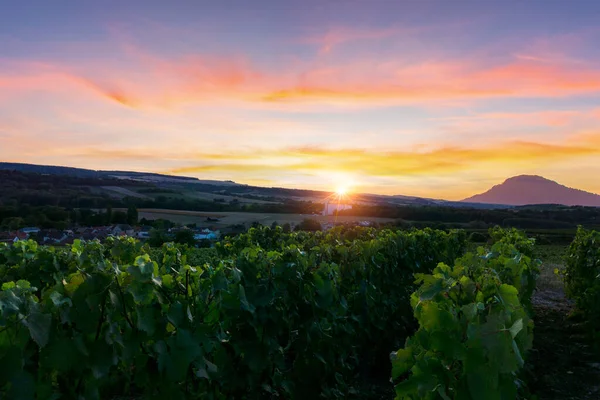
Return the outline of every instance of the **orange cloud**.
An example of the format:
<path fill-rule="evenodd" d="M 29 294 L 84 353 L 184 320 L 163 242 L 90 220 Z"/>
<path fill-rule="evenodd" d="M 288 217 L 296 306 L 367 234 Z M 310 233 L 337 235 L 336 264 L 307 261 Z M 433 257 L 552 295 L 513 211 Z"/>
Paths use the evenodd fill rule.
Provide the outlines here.
<path fill-rule="evenodd" d="M 369 151 L 357 149 L 329 149 L 316 147 L 283 149 L 267 151 L 256 151 L 252 153 L 252 158 L 247 154 L 216 155 L 206 154 L 199 158 L 205 161 L 205 165 L 183 167 L 170 170 L 171 173 L 185 173 L 215 171 L 233 172 L 282 170 L 311 172 L 328 171 L 339 171 L 369 176 L 392 177 L 420 175 L 445 175 L 483 167 L 496 168 L 503 165 L 539 164 L 569 160 L 580 157 L 600 155 L 600 135 L 592 135 L 587 137 L 581 137 L 578 143 L 573 145 L 563 144 L 552 144 L 518 141 L 499 143 L 482 148 L 444 147 L 425 152 L 393 151 Z"/>
<path fill-rule="evenodd" d="M 485 85 L 491 87 L 506 87 L 517 96 L 556 96 L 580 93 L 590 93 L 600 91 L 600 70 L 594 69 L 587 69 L 583 67 L 575 68 L 565 65 L 551 65 L 536 63 L 518 62 L 480 71 L 471 76 L 476 85 Z"/>
<path fill-rule="evenodd" d="M 356 190 L 369 190 L 379 192 L 396 192 L 399 184 L 404 185 L 405 194 L 458 198 L 484 188 L 494 179 L 504 178 L 514 174 L 554 170 L 560 164 L 574 169 L 577 165 L 586 166 L 588 162 L 596 163 L 600 156 L 600 134 L 596 132 L 585 132 L 568 138 L 563 143 L 543 143 L 523 141 L 509 141 L 490 143 L 481 147 L 448 146 L 425 150 L 414 149 L 398 150 L 368 150 L 356 148 L 330 148 L 318 146 L 277 148 L 273 149 L 257 148 L 253 150 L 213 152 L 191 151 L 184 148 L 176 150 L 152 147 L 138 147 L 132 148 L 112 147 L 44 146 L 43 154 L 27 153 L 27 149 L 36 146 L 25 146 L 21 157 L 25 156 L 37 161 L 55 164 L 68 158 L 73 166 L 96 168 L 98 164 L 111 165 L 111 169 L 131 169 L 145 171 L 197 176 L 204 179 L 231 179 L 247 183 L 265 180 L 281 182 L 290 181 L 296 187 L 329 188 L 330 177 L 342 173 L 356 181 Z M 478 177 L 478 185 L 471 184 L 466 177 Z M 11 161 L 28 161 L 13 158 L 8 155 Z M 387 182 L 385 187 L 373 182 Z M 434 182 L 446 182 L 443 187 Z M 303 184 L 302 179 L 310 179 Z"/>
<path fill-rule="evenodd" d="M 475 69 L 471 65 L 455 69 L 453 64 L 427 65 L 421 71 L 419 65 L 406 69 L 383 68 L 358 66 L 330 66 L 324 74 L 322 68 L 305 71 L 275 72 L 259 72 L 247 65 L 229 65 L 227 69 L 218 64 L 186 63 L 186 68 L 172 67 L 172 75 L 181 77 L 178 84 L 168 85 L 158 93 L 150 96 L 146 102 L 165 100 L 169 103 L 202 102 L 211 99 L 239 100 L 252 102 L 285 103 L 293 102 L 341 104 L 407 104 L 416 102 L 459 99 L 505 97 L 555 97 L 600 92 L 600 70 L 573 69 L 565 66 L 559 67 L 518 62 L 497 67 Z M 121 97 L 136 97 L 135 93 L 145 91 L 134 87 L 129 95 L 125 94 Z M 171 68 L 167 67 L 163 76 L 169 76 Z"/>
<path fill-rule="evenodd" d="M 506 129 L 510 124 L 514 124 L 520 127 L 529 126 L 542 126 L 558 128 L 568 126 L 574 123 L 583 121 L 595 123 L 600 119 L 600 109 L 583 109 L 581 110 L 547 110 L 531 112 L 489 112 L 463 116 L 432 118 L 429 120 L 446 122 L 454 125 L 458 128 L 467 129 L 484 129 L 501 124 Z"/>
<path fill-rule="evenodd" d="M 585 163 L 600 158 L 600 133 L 571 137 L 569 143 L 555 144 L 518 141 L 501 142 L 478 148 L 456 147 L 443 147 L 428 151 L 382 151 L 355 149 L 332 149 L 316 147 L 300 148 L 287 148 L 276 150 L 251 152 L 253 159 L 246 154 L 216 155 L 206 154 L 197 159 L 202 163 L 160 171 L 174 174 L 227 177 L 243 183 L 247 177 L 277 176 L 282 177 L 308 176 L 312 178 L 305 184 L 295 182 L 294 187 L 330 188 L 332 184 L 330 177 L 338 173 L 349 175 L 356 183 L 355 190 L 385 193 L 402 193 L 429 197 L 460 198 L 485 189 L 499 180 L 516 174 L 552 172 L 559 164 L 574 167 L 581 161 L 586 169 Z"/>
<path fill-rule="evenodd" d="M 328 81 L 316 79 L 269 93 L 262 98 L 267 101 L 279 102 L 304 101 L 346 101 L 368 103 L 403 103 L 455 99 L 506 97 L 557 97 L 600 92 L 600 69 L 573 68 L 567 65 L 552 65 L 519 61 L 497 66 L 487 67 L 449 62 L 418 64 L 407 67 L 403 67 L 379 69 L 375 67 L 358 77 L 353 70 L 359 68 L 353 65 L 341 67 L 335 72 L 331 72 Z"/>
<path fill-rule="evenodd" d="M 0 94 L 10 97 L 16 94 L 28 93 L 44 90 L 55 92 L 65 92 L 69 89 L 72 96 L 78 95 L 72 91 L 74 86 L 125 106 L 135 108 L 143 106 L 156 106 L 166 108 L 181 104 L 213 102 L 218 99 L 233 100 L 251 100 L 259 97 L 265 85 L 265 78 L 242 58 L 224 58 L 190 56 L 174 60 L 166 60 L 126 46 L 129 59 L 123 63 L 111 63 L 104 60 L 96 62 L 86 61 L 79 65 L 64 65 L 56 62 L 52 63 L 11 62 L 4 69 L 0 63 L 0 88 L 4 89 Z"/>
<path fill-rule="evenodd" d="M 332 59 L 291 63 L 259 68 L 243 57 L 228 57 L 188 56 L 177 59 L 165 59 L 134 49 L 127 52 L 128 59 L 121 64 L 91 63 L 80 65 L 54 65 L 30 63 L 24 71 L 13 65 L 9 75 L 0 73 L 0 88 L 10 88 L 12 92 L 38 90 L 40 86 L 52 90 L 61 90 L 61 82 L 67 81 L 124 106 L 133 107 L 155 106 L 167 108 L 184 104 L 212 104 L 219 101 L 271 106 L 292 104 L 337 105 L 376 105 L 405 104 L 478 98 L 523 97 L 557 97 L 600 93 L 600 68 L 583 64 L 555 63 L 520 57 L 498 65 L 483 65 L 475 60 L 454 60 L 416 61 L 399 57 L 377 60 L 363 60 L 358 53 L 355 61 L 343 62 Z M 354 37 L 365 37 L 391 34 L 392 31 L 356 32 L 349 30 L 332 36 L 335 43 Z"/>
<path fill-rule="evenodd" d="M 151 147 L 119 148 L 64 147 L 45 150 L 45 154 L 63 157 L 110 161 L 129 160 L 160 160 L 174 165 L 189 164 L 169 169 L 170 174 L 213 171 L 232 172 L 257 172 L 297 171 L 311 173 L 322 171 L 335 171 L 348 172 L 369 176 L 392 177 L 396 176 L 443 175 L 480 168 L 496 168 L 500 166 L 531 165 L 559 162 L 580 158 L 600 155 L 600 133 L 588 132 L 569 137 L 565 143 L 542 143 L 527 141 L 509 141 L 489 143 L 485 146 L 473 147 L 446 146 L 427 150 L 369 150 L 354 148 L 329 148 L 317 146 L 266 149 L 256 148 L 250 151 L 234 151 L 218 153 L 210 152 L 179 150 L 175 151 Z"/>

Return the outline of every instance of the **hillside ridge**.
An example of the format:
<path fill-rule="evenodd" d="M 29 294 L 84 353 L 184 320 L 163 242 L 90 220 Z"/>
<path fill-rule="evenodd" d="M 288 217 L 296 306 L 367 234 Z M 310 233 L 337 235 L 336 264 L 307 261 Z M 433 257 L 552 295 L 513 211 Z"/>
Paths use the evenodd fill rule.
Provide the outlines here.
<path fill-rule="evenodd" d="M 496 185 L 484 192 L 464 199 L 463 202 L 504 204 L 508 205 L 517 206 L 537 204 L 557 204 L 571 206 L 589 206 L 600 207 L 600 195 L 575 188 L 568 187 L 550 179 L 537 175 L 519 175 L 508 178 L 501 183 Z"/>

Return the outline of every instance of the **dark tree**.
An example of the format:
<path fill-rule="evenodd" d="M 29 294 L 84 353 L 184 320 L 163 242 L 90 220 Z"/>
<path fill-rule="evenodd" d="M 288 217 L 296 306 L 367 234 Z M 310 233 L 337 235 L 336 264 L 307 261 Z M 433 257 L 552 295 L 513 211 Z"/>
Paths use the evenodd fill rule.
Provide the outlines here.
<path fill-rule="evenodd" d="M 321 225 L 317 220 L 311 219 L 305 219 L 297 225 L 295 229 L 297 231 L 318 231 L 322 230 L 322 226 Z"/>
<path fill-rule="evenodd" d="M 129 206 L 127 212 L 127 222 L 131 225 L 137 225 L 139 216 L 138 213 L 137 207 L 133 206 Z"/>
<path fill-rule="evenodd" d="M 211 246 L 211 241 L 207 239 L 201 239 L 198 243 L 198 247 L 201 248 L 210 248 Z"/>
<path fill-rule="evenodd" d="M 166 232 L 166 231 L 158 229 L 153 229 L 150 231 L 150 235 L 148 240 L 148 244 L 152 247 L 160 247 L 165 243 L 169 241 L 169 238 Z"/>
<path fill-rule="evenodd" d="M 115 224 L 124 224 L 128 223 L 128 214 L 122 211 L 114 211 L 116 212 L 112 212 L 112 215 L 111 222 Z"/>
<path fill-rule="evenodd" d="M 106 224 L 109 225 L 112 223 L 113 217 L 112 207 L 110 206 L 108 206 L 106 210 Z"/>
<path fill-rule="evenodd" d="M 196 245 L 196 241 L 194 237 L 194 232 L 190 230 L 186 229 L 178 231 L 175 235 L 175 242 L 179 244 L 186 244 L 192 246 Z"/>

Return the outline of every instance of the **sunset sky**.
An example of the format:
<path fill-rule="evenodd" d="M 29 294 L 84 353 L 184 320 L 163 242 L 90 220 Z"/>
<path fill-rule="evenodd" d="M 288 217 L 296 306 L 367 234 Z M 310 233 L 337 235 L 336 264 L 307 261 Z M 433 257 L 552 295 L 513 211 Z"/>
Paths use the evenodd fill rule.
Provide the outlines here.
<path fill-rule="evenodd" d="M 341 183 L 354 185 L 354 191 L 462 199 L 516 174 L 538 174 L 573 187 L 600 193 L 600 1 L 511 0 L 283 1 L 24 1 L 4 0 L 0 12 L 0 161 L 157 172 L 262 185 L 332 190 Z"/>

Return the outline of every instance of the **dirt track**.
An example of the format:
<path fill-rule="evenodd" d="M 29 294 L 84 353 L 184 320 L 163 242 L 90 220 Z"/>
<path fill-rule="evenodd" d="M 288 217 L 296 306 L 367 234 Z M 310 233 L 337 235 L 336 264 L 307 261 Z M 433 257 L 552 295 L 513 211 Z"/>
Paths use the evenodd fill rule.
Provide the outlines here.
<path fill-rule="evenodd" d="M 563 289 L 554 285 L 542 286 L 535 294 L 533 299 L 535 324 L 534 333 L 534 348 L 530 354 L 529 362 L 532 366 L 531 376 L 527 378 L 531 393 L 538 396 L 539 400 L 600 400 L 600 357 L 593 352 L 583 324 L 577 317 L 572 316 L 574 305 L 565 295 Z"/>

